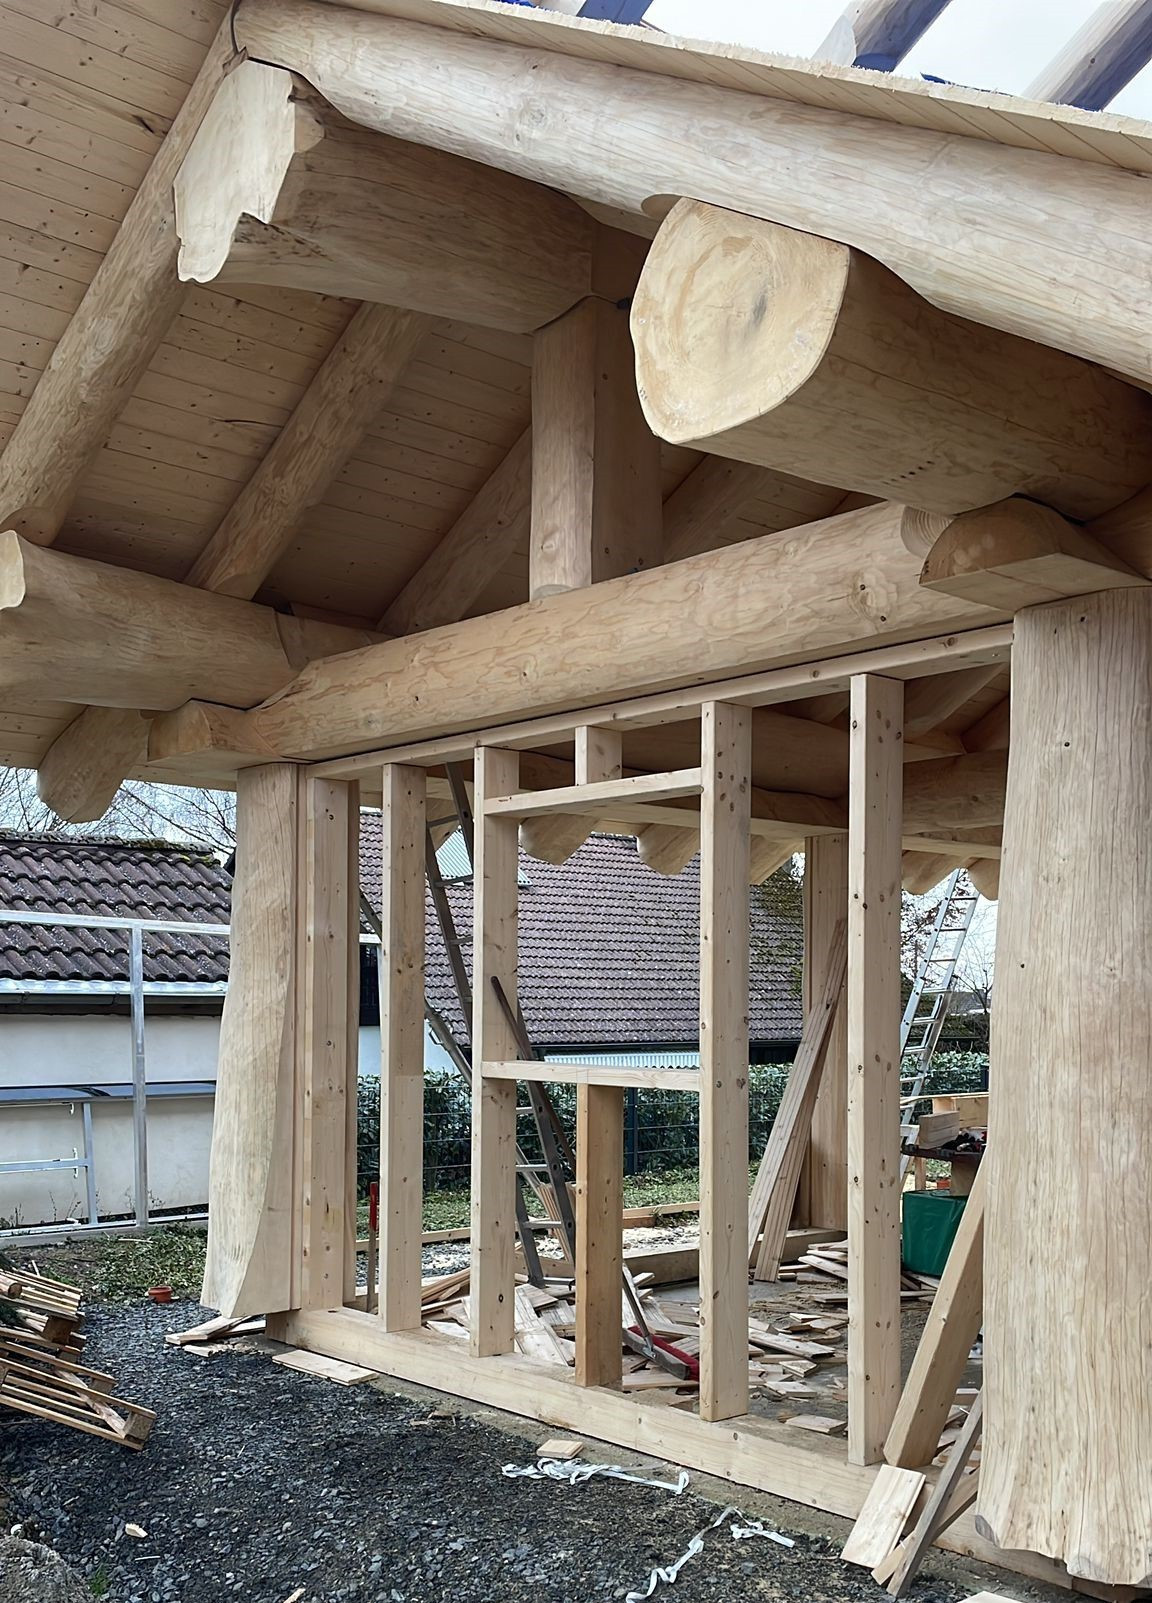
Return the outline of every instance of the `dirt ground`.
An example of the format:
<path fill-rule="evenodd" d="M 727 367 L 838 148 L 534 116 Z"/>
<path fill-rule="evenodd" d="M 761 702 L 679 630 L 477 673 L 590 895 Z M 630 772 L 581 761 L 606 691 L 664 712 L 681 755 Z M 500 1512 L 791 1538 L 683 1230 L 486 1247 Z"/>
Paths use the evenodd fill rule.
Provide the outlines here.
<path fill-rule="evenodd" d="M 91 1355 L 117 1376 L 121 1390 L 160 1414 L 149 1445 L 137 1454 L 56 1426 L 9 1414 L 0 1416 L 0 1490 L 6 1498 L 5 1523 L 51 1544 L 86 1578 L 92 1593 L 121 1603 L 217 1603 L 232 1595 L 256 1603 L 518 1603 L 613 1603 L 646 1588 L 652 1567 L 671 1564 L 729 1503 L 795 1540 L 791 1549 L 762 1538 L 733 1541 L 727 1523 L 705 1534 L 703 1552 L 686 1563 L 674 1587 L 657 1587 L 673 1603 L 730 1603 L 735 1598 L 776 1603 L 878 1603 L 884 1595 L 865 1571 L 843 1565 L 838 1556 L 847 1528 L 845 1522 L 694 1474 L 683 1495 L 603 1478 L 578 1486 L 503 1476 L 504 1465 L 530 1465 L 545 1431 L 524 1421 L 389 1381 L 348 1389 L 282 1369 L 259 1347 L 201 1357 L 164 1345 L 163 1333 L 197 1322 L 201 1310 L 189 1303 L 161 1306 L 93 1307 L 88 1322 Z M 1025 1600 L 1068 1596 L 935 1553 L 910 1594 L 920 1603 L 955 1603 L 984 1588 Z M 584 1462 L 631 1465 L 661 1480 L 674 1480 L 675 1468 L 588 1442 Z M 141 1539 L 124 1534 L 128 1522 L 148 1533 Z"/>

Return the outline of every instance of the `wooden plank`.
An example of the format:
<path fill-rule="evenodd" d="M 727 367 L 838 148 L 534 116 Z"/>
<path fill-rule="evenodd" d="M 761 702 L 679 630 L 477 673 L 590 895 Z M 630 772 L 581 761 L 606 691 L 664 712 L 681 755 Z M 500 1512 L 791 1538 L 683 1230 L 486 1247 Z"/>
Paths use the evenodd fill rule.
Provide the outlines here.
<path fill-rule="evenodd" d="M 379 1314 L 385 1330 L 416 1329 L 420 1323 L 420 1303 L 423 1166 L 426 772 L 422 769 L 388 764 L 383 772 L 381 881 L 382 885 L 381 1012 Z"/>
<path fill-rule="evenodd" d="M 406 635 L 460 620 L 475 604 L 493 577 L 527 536 L 530 522 L 531 435 L 526 429 L 383 614 L 378 627 L 387 634 Z"/>
<path fill-rule="evenodd" d="M 976 1477 L 970 1477 L 966 1489 L 962 1484 L 962 1477 L 981 1431 L 982 1421 L 982 1396 L 977 1394 L 929 1497 L 912 1531 L 896 1550 L 896 1563 L 888 1580 L 887 1589 L 892 1596 L 903 1596 L 908 1589 L 925 1554 L 943 1525 L 956 1516 L 976 1497 Z"/>
<path fill-rule="evenodd" d="M 209 48 L 195 82 L 179 105 L 183 85 L 167 80 L 177 97 L 173 126 L 148 171 L 80 307 L 58 343 L 6 447 L 0 466 L 0 521 L 42 544 L 55 539 L 84 473 L 110 431 L 114 419 L 145 370 L 179 308 L 184 291 L 176 275 L 177 246 L 172 195 L 173 178 L 235 51 L 227 19 Z M 139 67 L 132 70 L 129 90 L 119 96 L 134 105 L 141 87 Z M 60 37 L 44 28 L 45 45 Z"/>
<path fill-rule="evenodd" d="M 847 1055 L 845 1010 L 843 1002 L 835 1014 L 825 1051 L 825 1064 L 812 1115 L 808 1144 L 798 1188 L 797 1215 L 811 1227 L 847 1231 Z M 832 935 L 838 923 L 847 921 L 847 835 L 810 836 L 804 842 L 804 991 L 806 1015 L 823 989 Z"/>
<path fill-rule="evenodd" d="M 511 1007 L 517 1004 L 517 825 L 515 819 L 489 813 L 487 798 L 514 789 L 519 779 L 519 754 L 481 746 L 474 755 L 475 817 L 473 988 L 472 1050 L 483 1060 L 511 1060 L 518 1047 L 495 993 L 492 982 L 498 980 Z M 473 1083 L 472 1110 L 471 1288 L 470 1351 L 475 1358 L 510 1352 L 513 1346 L 515 1217 L 516 1083 L 480 1075 Z"/>
<path fill-rule="evenodd" d="M 925 1484 L 925 1475 L 921 1471 L 881 1465 L 858 1517 L 841 1554 L 843 1562 L 861 1565 L 870 1569 L 882 1562 L 901 1538 L 906 1524 Z"/>
<path fill-rule="evenodd" d="M 700 1414 L 704 1420 L 726 1419 L 748 1412 L 747 1333 L 747 1260 L 748 1036 L 748 890 L 751 717 L 749 710 L 708 702 L 701 711 L 700 996 L 700 1284 L 701 1306 Z"/>
<path fill-rule="evenodd" d="M 495 1062 L 485 1060 L 481 1067 L 484 1078 L 576 1085 L 580 1087 L 622 1088 L 632 1086 L 690 1091 L 699 1090 L 700 1071 L 690 1068 L 655 1068 L 571 1063 L 537 1060 L 518 1060 Z"/>
<path fill-rule="evenodd" d="M 650 802 L 697 796 L 702 792 L 701 768 L 687 768 L 665 773 L 643 774 L 538 791 L 495 796 L 486 803 L 486 810 L 490 815 L 523 818 L 563 812 L 578 812 L 593 808 L 622 808 L 633 802 Z"/>
<path fill-rule="evenodd" d="M 328 1380 L 343 1386 L 351 1386 L 378 1378 L 377 1371 L 323 1355 L 303 1350 L 277 1354 L 272 1358 L 275 1364 L 301 1373 Z"/>
<path fill-rule="evenodd" d="M 354 1208 L 349 1218 L 349 1195 L 354 1196 L 354 1163 L 349 1162 L 348 1140 L 350 1112 L 354 1116 L 358 1033 L 350 1025 L 350 997 L 358 992 L 359 968 L 357 930 L 358 901 L 351 872 L 350 849 L 357 821 L 355 788 L 311 778 L 306 779 L 302 822 L 303 908 L 298 928 L 301 945 L 301 1014 L 297 1025 L 302 1098 L 300 1120 L 301 1281 L 300 1308 L 330 1308 L 342 1305 L 347 1294 L 347 1257 L 356 1237 Z"/>
<path fill-rule="evenodd" d="M 902 769 L 903 685 L 871 675 L 853 679 L 851 710 L 847 1028 L 849 1077 L 848 1112 L 849 1363 L 848 1367 L 849 1457 L 856 1463 L 879 1462 L 898 1399 L 900 1371 L 900 1251 L 899 1076 L 901 855 L 900 830 Z"/>
<path fill-rule="evenodd" d="M 841 1006 L 847 968 L 847 927 L 843 921 L 834 928 L 827 954 L 823 992 L 808 1011 L 797 1052 L 751 1193 L 748 1220 L 748 1243 L 757 1281 L 775 1279 L 796 1197 L 796 1191 L 834 1023 Z"/>

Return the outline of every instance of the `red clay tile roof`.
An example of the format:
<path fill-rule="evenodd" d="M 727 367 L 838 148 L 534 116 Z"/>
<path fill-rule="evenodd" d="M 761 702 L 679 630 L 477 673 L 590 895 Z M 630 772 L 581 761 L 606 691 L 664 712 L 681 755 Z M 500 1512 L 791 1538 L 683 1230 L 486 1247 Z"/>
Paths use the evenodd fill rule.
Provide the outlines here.
<path fill-rule="evenodd" d="M 567 863 L 556 867 L 522 855 L 520 892 L 521 1000 L 532 1037 L 538 1046 L 689 1045 L 696 1040 L 698 995 L 698 867 L 695 862 L 675 879 L 653 873 L 641 863 L 631 837 L 593 836 Z M 0 908 L 228 923 L 231 879 L 213 855 L 185 847 L 145 842 L 77 841 L 0 833 Z M 750 1037 L 756 1041 L 792 1041 L 799 1037 L 801 931 L 798 886 L 785 870 L 752 894 Z M 0 980 L 124 981 L 128 975 L 127 936 L 116 931 L 0 925 Z M 146 980 L 219 983 L 227 977 L 227 954 L 221 939 L 150 933 L 145 939 Z M 469 1034 L 455 1002 L 439 930 L 428 908 L 428 992 L 465 1042 Z M 363 816 L 361 864 L 364 892 L 380 908 L 379 816 Z M 449 895 L 470 970 L 471 885 L 451 884 Z"/>
<path fill-rule="evenodd" d="M 227 924 L 229 916 L 230 880 L 215 856 L 189 847 L 150 842 L 71 840 L 0 832 L 0 909 Z M 0 923 L 0 980 L 124 981 L 128 979 L 128 935 L 122 931 Z M 151 982 L 218 983 L 227 979 L 227 944 L 220 938 L 149 932 L 144 941 L 144 979 Z"/>
<path fill-rule="evenodd" d="M 520 854 L 520 1003 L 536 1046 L 694 1045 L 698 1034 L 698 861 L 674 878 L 656 874 L 640 861 L 633 838 L 595 834 L 564 865 L 554 866 Z M 750 892 L 750 1038 L 755 1041 L 795 1041 L 802 1022 L 800 983 L 802 925 L 798 884 L 786 870 Z M 428 908 L 428 994 L 462 1041 L 469 1037 L 457 1006 L 438 927 Z M 363 824 L 362 879 L 369 898 L 379 906 L 378 817 L 366 813 Z M 462 881 L 449 886 L 449 898 L 471 972 L 471 884 Z"/>

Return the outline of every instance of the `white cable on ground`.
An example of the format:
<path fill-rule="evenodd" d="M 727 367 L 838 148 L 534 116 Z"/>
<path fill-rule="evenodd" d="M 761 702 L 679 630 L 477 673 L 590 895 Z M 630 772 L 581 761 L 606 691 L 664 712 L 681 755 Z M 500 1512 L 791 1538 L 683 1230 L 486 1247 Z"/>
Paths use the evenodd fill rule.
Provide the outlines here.
<path fill-rule="evenodd" d="M 682 1470 L 674 1482 L 658 1480 L 631 1473 L 619 1466 L 587 1464 L 574 1460 L 561 1460 L 541 1459 L 536 1464 L 527 1466 L 503 1465 L 502 1474 L 510 1478 L 524 1477 L 540 1479 L 547 1478 L 575 1485 L 582 1483 L 597 1475 L 649 1486 L 679 1495 L 685 1491 L 691 1481 L 688 1472 Z"/>

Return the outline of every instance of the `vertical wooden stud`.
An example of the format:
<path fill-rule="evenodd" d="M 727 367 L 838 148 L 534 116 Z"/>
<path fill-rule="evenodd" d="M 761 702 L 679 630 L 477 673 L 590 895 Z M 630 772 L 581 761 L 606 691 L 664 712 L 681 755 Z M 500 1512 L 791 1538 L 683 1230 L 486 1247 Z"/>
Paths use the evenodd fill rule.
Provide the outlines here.
<path fill-rule="evenodd" d="M 747 1322 L 748 1316 L 748 934 L 751 717 L 749 710 L 721 703 L 706 703 L 701 714 L 700 997 L 700 1241 L 701 1341 L 700 1418 L 718 1421 L 748 1412 Z"/>
<path fill-rule="evenodd" d="M 858 1465 L 879 1462 L 899 1397 L 900 1362 L 900 950 L 903 684 L 876 676 L 859 675 L 851 683 L 848 879 L 849 900 L 847 1008 L 848 1092 L 847 1125 L 848 1152 L 849 1328 L 848 1353 L 849 1459 Z"/>
<path fill-rule="evenodd" d="M 657 565 L 662 559 L 660 448 L 643 415 L 636 389 L 635 366 L 627 309 L 593 296 L 535 334 L 532 389 L 533 440 L 530 595 L 533 599 Z"/>
<path fill-rule="evenodd" d="M 358 946 L 351 858 L 357 811 L 356 787 L 337 781 L 306 779 L 302 840 L 303 904 L 300 1009 L 298 1025 L 301 1210 L 301 1309 L 340 1308 L 347 1298 L 348 1237 L 355 1224 L 348 1217 L 350 1195 L 348 1136 L 352 1121 L 349 1104 L 356 1091 L 357 1043 L 350 996 L 354 978 L 358 984 Z"/>
<path fill-rule="evenodd" d="M 847 1230 L 847 1104 L 848 1082 L 845 1008 L 840 1005 L 829 1038 L 825 1068 L 815 1106 L 798 1197 L 797 1222 L 808 1227 Z M 804 1003 L 806 1011 L 824 990 L 828 952 L 834 931 L 847 914 L 848 836 L 830 835 L 806 839 L 803 895 L 804 911 Z"/>
<path fill-rule="evenodd" d="M 579 1385 L 619 1386 L 622 1376 L 621 1323 L 624 1093 L 622 1087 L 577 1087 L 576 1186 L 576 1380 Z M 616 731 L 584 726 L 576 729 L 575 777 L 578 784 L 616 778 L 622 773 L 621 737 Z"/>
<path fill-rule="evenodd" d="M 481 747 L 475 753 L 474 782 L 475 825 L 471 1226 L 470 1347 L 473 1356 L 488 1356 L 510 1351 L 513 1345 L 514 1299 L 516 1116 L 517 1083 L 483 1076 L 483 1062 L 516 1059 L 520 1053 L 491 981 L 498 980 L 511 1007 L 517 1006 L 517 918 L 518 832 L 516 820 L 486 815 L 486 798 L 516 791 L 519 781 L 519 757 L 517 752 Z"/>
<path fill-rule="evenodd" d="M 384 766 L 382 793 L 382 874 L 381 1017 L 379 1315 L 385 1331 L 412 1330 L 420 1327 L 424 1060 L 425 875 L 426 777 L 423 769 L 392 764 Z"/>

